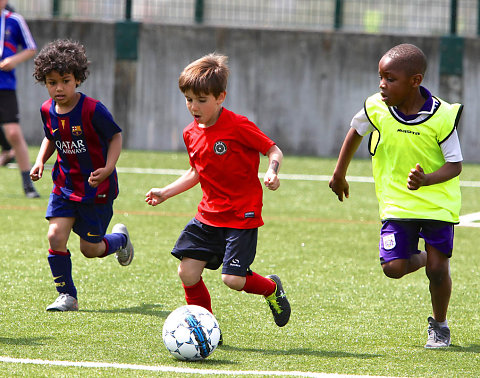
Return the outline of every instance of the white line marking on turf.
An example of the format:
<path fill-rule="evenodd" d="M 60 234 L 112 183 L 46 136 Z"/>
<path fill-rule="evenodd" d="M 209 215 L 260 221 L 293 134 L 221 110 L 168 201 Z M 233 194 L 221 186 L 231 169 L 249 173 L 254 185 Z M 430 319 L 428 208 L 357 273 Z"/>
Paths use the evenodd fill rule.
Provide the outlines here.
<path fill-rule="evenodd" d="M 176 175 L 180 176 L 186 172 L 185 170 L 177 169 L 166 169 L 144 168 L 139 168 L 117 167 L 117 172 L 122 173 L 144 174 L 165 175 Z M 288 180 L 311 181 L 318 181 L 327 182 L 331 179 L 331 175 L 318 175 L 296 174 L 288 174 L 280 173 L 280 179 Z M 374 183 L 373 177 L 369 176 L 346 176 L 347 181 L 366 183 Z M 464 187 L 480 187 L 480 181 L 460 181 L 460 185 Z M 263 178 L 264 173 L 259 173 L 259 177 Z"/>
<path fill-rule="evenodd" d="M 477 221 L 480 221 L 480 212 L 476 212 L 476 213 L 467 214 L 459 217 L 460 218 L 460 222 L 457 226 L 472 227 L 480 227 L 480 223 Z"/>
<path fill-rule="evenodd" d="M 150 174 L 161 175 L 182 175 L 186 170 L 172 169 L 152 169 L 134 168 L 118 167 L 117 170 L 120 173 Z M 314 175 L 292 174 L 280 174 L 280 180 L 317 181 L 328 182 L 331 178 L 331 176 L 325 175 Z M 468 227 L 480 227 L 480 216 L 480 212 L 476 213 L 460 216 L 460 222 L 457 226 Z M 374 183 L 373 177 L 369 176 L 347 176 L 346 179 L 351 182 L 370 183 Z M 480 187 L 480 181 L 460 181 L 460 185 L 464 187 Z M 259 172 L 259 177 L 261 178 L 265 175 Z"/>
<path fill-rule="evenodd" d="M 60 361 L 56 361 L 36 359 L 28 359 L 0 356 L 0 362 L 28 364 L 57 366 L 76 367 L 99 368 L 109 368 L 131 370 L 156 371 L 161 372 L 170 372 L 188 374 L 224 375 L 256 375 L 279 376 L 292 376 L 303 377 L 326 378 L 384 378 L 386 377 L 374 376 L 346 375 L 308 372 L 290 371 L 249 371 L 223 370 L 205 369 L 183 368 L 164 366 L 155 366 L 131 364 L 112 363 L 92 362 Z"/>
<path fill-rule="evenodd" d="M 125 167 L 117 167 L 117 172 L 122 173 L 141 174 L 164 175 L 171 175 L 180 176 L 184 174 L 187 170 L 177 169 L 145 168 Z M 288 174 L 280 173 L 280 179 L 287 180 L 312 181 L 329 182 L 331 175 L 318 175 L 296 174 Z M 351 182 L 370 183 L 374 183 L 373 177 L 369 176 L 347 176 L 346 179 Z M 460 186 L 467 187 L 480 187 L 480 181 L 460 181 Z M 17 163 L 10 163 L 6 166 L 9 168 L 17 168 Z M 46 165 L 44 170 L 50 169 L 54 166 L 51 165 Z M 264 173 L 259 173 L 259 177 L 263 179 Z"/>
<path fill-rule="evenodd" d="M 180 176 L 182 175 L 187 171 L 179 169 L 140 168 L 121 167 L 117 167 L 117 172 L 122 173 L 142 174 L 163 175 L 171 175 Z M 328 182 L 332 177 L 328 175 L 316 175 L 294 174 L 280 174 L 280 178 L 284 180 L 311 181 Z M 457 226 L 470 227 L 480 227 L 480 216 L 480 212 L 460 216 L 460 222 Z M 370 183 L 374 183 L 373 177 L 369 176 L 347 176 L 346 179 L 351 182 Z M 460 181 L 460 186 L 465 187 L 480 187 L 480 181 Z M 16 163 L 11 163 L 7 165 L 10 168 L 16 168 Z M 263 178 L 264 173 L 259 173 L 258 177 Z M 44 167 L 51 169 L 52 165 Z"/>

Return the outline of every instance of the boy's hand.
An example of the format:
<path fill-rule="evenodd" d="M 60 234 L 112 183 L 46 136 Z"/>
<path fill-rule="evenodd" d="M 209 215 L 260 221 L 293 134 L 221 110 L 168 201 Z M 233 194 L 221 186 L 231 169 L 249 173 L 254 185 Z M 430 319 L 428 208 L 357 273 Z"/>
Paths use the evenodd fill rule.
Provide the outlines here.
<path fill-rule="evenodd" d="M 105 168 L 100 168 L 90 173 L 88 180 L 88 182 L 91 187 L 95 188 L 99 186 L 111 173 L 110 171 Z"/>
<path fill-rule="evenodd" d="M 349 185 L 345 178 L 344 177 L 340 179 L 333 176 L 329 182 L 329 186 L 333 192 L 337 195 L 338 199 L 343 202 L 343 196 L 345 195 L 346 198 L 349 198 Z"/>
<path fill-rule="evenodd" d="M 423 168 L 417 163 L 415 168 L 411 170 L 408 176 L 407 184 L 407 188 L 410 190 L 416 190 L 425 185 L 427 179 L 425 174 Z"/>
<path fill-rule="evenodd" d="M 267 188 L 274 191 L 277 190 L 280 185 L 280 181 L 277 174 L 271 169 L 269 169 L 266 173 L 264 177 L 264 183 Z"/>
<path fill-rule="evenodd" d="M 155 206 L 165 201 L 167 198 L 164 197 L 162 193 L 162 189 L 160 188 L 152 188 L 146 195 L 145 202 L 152 206 Z"/>
<path fill-rule="evenodd" d="M 14 61 L 14 60 L 9 57 L 6 58 L 0 61 L 0 70 L 3 71 L 10 71 L 14 69 L 16 65 Z"/>
<path fill-rule="evenodd" d="M 43 164 L 35 163 L 35 165 L 31 168 L 30 173 L 30 177 L 32 181 L 37 181 L 42 177 L 44 169 L 44 165 Z"/>

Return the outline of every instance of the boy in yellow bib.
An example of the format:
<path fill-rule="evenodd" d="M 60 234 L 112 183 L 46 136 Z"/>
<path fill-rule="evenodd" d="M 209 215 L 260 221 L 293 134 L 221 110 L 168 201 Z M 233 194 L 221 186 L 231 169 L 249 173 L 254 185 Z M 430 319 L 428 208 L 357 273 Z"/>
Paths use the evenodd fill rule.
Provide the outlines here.
<path fill-rule="evenodd" d="M 453 225 L 459 222 L 461 196 L 458 176 L 462 169 L 462 154 L 456 129 L 463 107 L 459 104 L 450 104 L 431 95 L 427 89 L 421 86 L 427 64 L 425 54 L 417 47 L 410 44 L 400 44 L 387 51 L 379 62 L 380 92 L 366 99 L 364 108 L 355 115 L 340 152 L 336 167 L 329 185 L 340 201 L 349 196 L 349 186 L 345 178 L 348 166 L 364 136 L 370 134 L 369 144 L 376 192 L 382 224 L 379 247 L 381 263 L 385 276 L 398 279 L 425 266 L 428 279 L 434 317 L 428 317 L 428 338 L 425 348 L 449 347 L 450 343 L 450 333 L 446 316 L 452 288 L 449 265 L 449 259 L 452 255 L 454 231 Z M 425 240 L 425 252 L 418 249 L 419 237 Z"/>

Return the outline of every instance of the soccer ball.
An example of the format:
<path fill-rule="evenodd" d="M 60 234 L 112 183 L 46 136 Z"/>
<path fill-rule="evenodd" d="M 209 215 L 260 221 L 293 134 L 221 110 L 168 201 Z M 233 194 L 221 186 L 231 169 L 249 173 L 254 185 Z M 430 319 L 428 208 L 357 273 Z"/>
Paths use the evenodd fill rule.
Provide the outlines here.
<path fill-rule="evenodd" d="M 175 357 L 180 360 L 193 361 L 205 359 L 215 350 L 219 342 L 221 332 L 217 321 L 213 314 L 201 306 L 193 305 L 186 305 L 178 308 L 169 314 L 164 324 L 162 332 L 163 337 L 163 341 L 168 351 Z"/>

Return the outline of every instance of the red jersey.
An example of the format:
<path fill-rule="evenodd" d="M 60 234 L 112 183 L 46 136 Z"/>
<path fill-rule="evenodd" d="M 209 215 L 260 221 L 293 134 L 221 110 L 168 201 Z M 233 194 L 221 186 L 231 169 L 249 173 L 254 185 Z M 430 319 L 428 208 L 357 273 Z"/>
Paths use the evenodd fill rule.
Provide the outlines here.
<path fill-rule="evenodd" d="M 263 224 L 261 213 L 262 207 L 263 189 L 258 176 L 260 158 L 259 153 L 265 155 L 275 143 L 269 138 L 252 122 L 245 117 L 223 108 L 218 120 L 214 125 L 206 128 L 199 127 L 198 123 L 194 121 L 184 129 L 183 134 L 184 140 L 189 156 L 191 166 L 197 170 L 203 194 L 203 198 L 198 206 L 198 211 L 195 217 L 201 222 L 212 226 L 245 229 L 257 228 Z"/>

